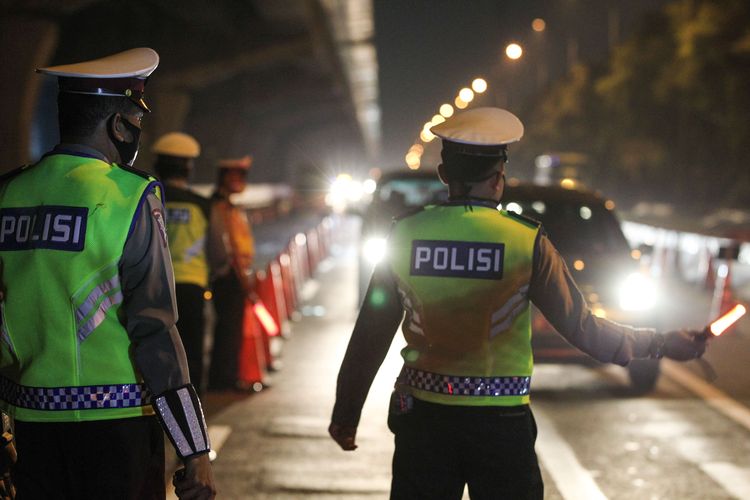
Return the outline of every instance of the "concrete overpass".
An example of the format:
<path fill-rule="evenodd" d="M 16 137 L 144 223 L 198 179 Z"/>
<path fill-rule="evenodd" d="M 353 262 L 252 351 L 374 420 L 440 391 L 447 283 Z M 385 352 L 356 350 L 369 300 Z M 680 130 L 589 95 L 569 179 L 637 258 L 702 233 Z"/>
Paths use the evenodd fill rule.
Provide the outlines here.
<path fill-rule="evenodd" d="M 173 0 L 120 2 L 101 0 L 1 0 L 0 49 L 3 55 L 4 77 L 0 81 L 2 118 L 0 122 L 0 170 L 5 171 L 34 160 L 57 141 L 55 108 L 56 82 L 34 73 L 36 67 L 88 59 L 139 46 L 149 46 L 160 52 L 161 64 L 148 83 L 147 98 L 154 112 L 145 122 L 138 167 L 148 169 L 152 161 L 148 146 L 162 133 L 181 129 L 198 137 L 205 152 L 199 160 L 196 181 L 212 181 L 214 164 L 219 158 L 253 154 L 255 161 L 250 180 L 268 182 L 293 182 L 301 177 L 323 178 L 339 170 L 365 170 L 378 157 L 380 136 L 376 53 L 372 39 L 374 31 L 371 0 L 267 0 L 227 1 Z"/>

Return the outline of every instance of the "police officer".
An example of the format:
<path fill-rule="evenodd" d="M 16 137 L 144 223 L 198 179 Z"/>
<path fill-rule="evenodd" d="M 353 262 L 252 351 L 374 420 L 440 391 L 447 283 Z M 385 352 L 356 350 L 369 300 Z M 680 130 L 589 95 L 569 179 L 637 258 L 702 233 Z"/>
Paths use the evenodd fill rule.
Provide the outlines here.
<path fill-rule="evenodd" d="M 661 357 L 686 360 L 702 356 L 705 346 L 697 332 L 675 331 L 664 334 L 648 329 L 636 329 L 593 316 L 559 254 L 537 222 L 496 208 L 503 193 L 507 145 L 520 139 L 524 128 L 515 115 L 497 108 L 480 108 L 462 113 L 431 130 L 442 139 L 442 162 L 437 171 L 449 189 L 449 201 L 400 218 L 394 224 L 389 240 L 390 258 L 375 270 L 339 373 L 336 397 L 329 433 L 344 450 L 353 450 L 360 413 L 370 385 L 400 323 L 407 345 L 402 351 L 404 362 L 390 405 L 389 426 L 395 435 L 391 499 L 460 499 L 466 483 L 472 498 L 542 499 L 543 485 L 534 449 L 536 426 L 528 403 L 532 370 L 530 303 L 534 303 L 568 341 L 597 360 L 625 365 L 634 358 Z"/>
<path fill-rule="evenodd" d="M 194 167 L 195 160 L 200 154 L 200 145 L 192 136 L 179 132 L 171 132 L 159 138 L 151 149 L 157 156 L 154 168 L 165 188 L 167 231 L 174 272 L 176 298 L 179 318 L 177 325 L 187 357 L 191 382 L 200 395 L 203 388 L 203 369 L 205 327 L 204 310 L 209 277 L 209 271 L 206 253 L 206 245 L 211 206 L 209 199 L 200 195 L 188 188 L 188 179 Z"/>
<path fill-rule="evenodd" d="M 209 241 L 209 250 L 212 272 L 212 286 L 216 316 L 213 347 L 209 375 L 209 388 L 213 390 L 246 390 L 238 382 L 238 355 L 241 345 L 243 330 L 246 300 L 254 295 L 254 288 L 252 268 L 255 252 L 252 230 L 244 210 L 232 203 L 229 196 L 245 191 L 247 173 L 252 163 L 250 155 L 242 158 L 221 160 L 218 165 L 218 176 L 216 190 L 212 197 L 211 230 Z"/>
<path fill-rule="evenodd" d="M 214 498 L 215 492 L 210 464 L 208 435 L 197 392 L 189 382 L 185 356 L 175 324 L 174 287 L 158 181 L 131 167 L 138 150 L 142 118 L 149 110 L 143 98 L 146 81 L 159 62 L 158 53 L 145 47 L 82 63 L 44 68 L 37 71 L 59 77 L 58 109 L 61 143 L 34 165 L 22 167 L 4 176 L 0 185 L 0 256 L 3 264 L 2 341 L 0 345 L 0 395 L 2 410 L 14 417 L 18 460 L 12 475 L 20 498 L 98 499 L 103 498 L 148 499 L 165 497 L 163 431 L 167 434 L 185 465 L 184 475 L 176 484 L 176 493 L 184 498 Z"/>

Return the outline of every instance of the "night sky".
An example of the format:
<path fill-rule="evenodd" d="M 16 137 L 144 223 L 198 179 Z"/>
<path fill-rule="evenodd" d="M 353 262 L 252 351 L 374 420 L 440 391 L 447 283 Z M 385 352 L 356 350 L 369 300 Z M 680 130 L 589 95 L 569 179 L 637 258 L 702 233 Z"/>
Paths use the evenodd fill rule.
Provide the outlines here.
<path fill-rule="evenodd" d="M 383 137 L 382 168 L 404 168 L 404 156 L 411 144 L 416 141 L 424 123 L 436 113 L 441 103 L 452 102 L 460 87 L 469 86 L 474 77 L 483 76 L 490 82 L 490 90 L 470 105 L 506 105 L 523 119 L 521 111 L 523 100 L 533 97 L 534 92 L 541 89 L 539 67 L 546 67 L 547 82 L 565 75 L 570 44 L 576 45 L 578 60 L 582 62 L 605 61 L 610 45 L 610 19 L 615 19 L 618 27 L 616 39 L 622 40 L 636 27 L 642 14 L 668 2 L 659 0 L 470 0 L 374 0 Z M 512 40 L 521 43 L 526 51 L 524 58 L 514 64 L 504 60 L 503 49 Z M 535 33 L 530 26 L 535 17 L 544 18 L 548 26 L 544 33 Z"/>

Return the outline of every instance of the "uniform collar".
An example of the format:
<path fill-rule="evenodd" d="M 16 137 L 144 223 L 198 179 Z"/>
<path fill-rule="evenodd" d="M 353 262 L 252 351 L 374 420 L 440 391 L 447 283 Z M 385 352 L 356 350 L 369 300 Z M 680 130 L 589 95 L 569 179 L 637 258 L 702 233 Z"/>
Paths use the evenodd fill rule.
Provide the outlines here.
<path fill-rule="evenodd" d="M 468 196 L 460 196 L 456 197 L 451 197 L 441 205 L 450 206 L 479 206 L 488 208 L 497 209 L 499 203 L 496 201 L 491 199 Z"/>
<path fill-rule="evenodd" d="M 47 156 L 59 154 L 96 159 L 110 164 L 112 163 L 105 155 L 96 149 L 80 144 L 62 143 L 55 146 L 54 149 L 43 156 Z"/>

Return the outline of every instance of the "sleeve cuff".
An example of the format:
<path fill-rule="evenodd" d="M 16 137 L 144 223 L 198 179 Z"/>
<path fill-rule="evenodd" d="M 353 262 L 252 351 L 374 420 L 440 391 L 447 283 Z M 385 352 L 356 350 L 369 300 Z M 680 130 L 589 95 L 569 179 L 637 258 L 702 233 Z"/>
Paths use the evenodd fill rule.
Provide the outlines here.
<path fill-rule="evenodd" d="M 199 398 L 192 384 L 189 384 L 178 388 L 166 391 L 154 399 L 153 406 L 166 433 L 181 459 L 210 451 L 210 444 L 206 425 Z"/>

